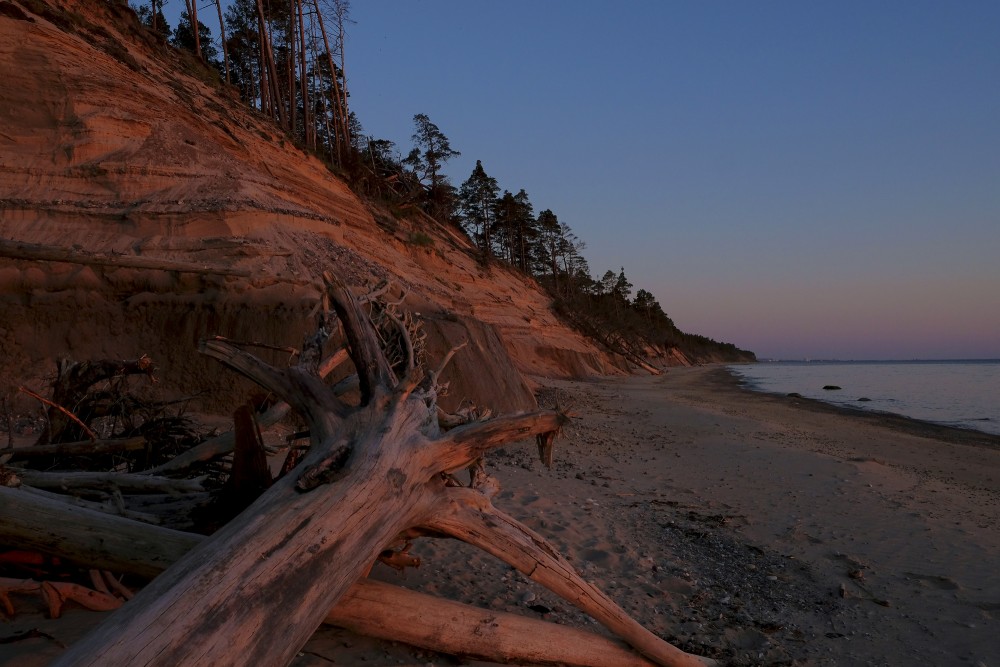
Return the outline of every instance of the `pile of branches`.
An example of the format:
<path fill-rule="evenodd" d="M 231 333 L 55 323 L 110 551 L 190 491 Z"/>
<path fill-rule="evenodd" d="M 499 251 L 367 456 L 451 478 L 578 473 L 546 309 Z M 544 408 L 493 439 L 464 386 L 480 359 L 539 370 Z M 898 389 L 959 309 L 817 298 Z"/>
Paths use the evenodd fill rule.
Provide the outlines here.
<path fill-rule="evenodd" d="M 7 486 L 24 486 L 26 491 L 82 507 L 114 513 L 140 521 L 187 530 L 196 529 L 196 509 L 210 503 L 228 475 L 229 462 L 223 461 L 203 468 L 193 480 L 191 471 L 177 479 L 152 474 L 158 467 L 207 440 L 211 436 L 184 413 L 188 399 L 164 401 L 150 398 L 145 386 L 135 387 L 134 378 L 139 377 L 148 385 L 156 384 L 155 364 L 146 354 L 133 360 L 97 360 L 77 362 L 61 358 L 48 397 L 22 386 L 18 391 L 39 401 L 45 410 L 41 430 L 33 446 L 13 447 L 12 419 L 7 415 L 8 447 L 0 452 L 0 460 Z"/>

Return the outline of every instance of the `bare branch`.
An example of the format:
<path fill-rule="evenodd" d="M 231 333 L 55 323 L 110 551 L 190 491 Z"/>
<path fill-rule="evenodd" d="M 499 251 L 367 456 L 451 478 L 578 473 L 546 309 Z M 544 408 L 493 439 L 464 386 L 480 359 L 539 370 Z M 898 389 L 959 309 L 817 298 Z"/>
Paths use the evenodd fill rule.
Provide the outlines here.
<path fill-rule="evenodd" d="M 349 345 L 351 357 L 358 372 L 363 406 L 371 401 L 377 387 L 390 388 L 396 386 L 396 379 L 380 347 L 366 316 L 360 309 L 358 304 L 340 278 L 329 272 L 324 272 L 323 277 L 335 309 L 342 322 Z"/>
<path fill-rule="evenodd" d="M 473 489 L 450 487 L 445 490 L 439 510 L 424 525 L 428 528 L 448 534 L 487 551 L 592 616 L 643 654 L 665 667 L 704 667 L 715 662 L 686 653 L 664 641 L 644 628 L 601 591 L 581 578 L 569 563 L 541 536 L 494 507 L 484 495 Z"/>
<path fill-rule="evenodd" d="M 333 424 L 344 418 L 349 411 L 348 407 L 336 398 L 320 378 L 311 373 L 295 367 L 280 371 L 249 354 L 217 340 L 201 341 L 199 351 L 220 361 L 254 381 L 269 391 L 276 394 L 302 415 L 310 424 L 311 429 L 318 439 L 331 433 Z"/>
<path fill-rule="evenodd" d="M 236 341 L 217 335 L 210 338 L 213 340 L 224 342 L 238 348 L 253 347 L 276 351 L 287 352 L 290 356 L 295 356 L 299 354 L 299 350 L 293 347 L 287 346 L 278 346 L 266 343 L 254 341 Z"/>
<path fill-rule="evenodd" d="M 432 386 L 432 388 L 438 384 L 438 379 L 457 352 L 469 345 L 467 340 L 462 343 L 452 347 L 441 361 L 435 370 L 431 371 L 429 375 Z"/>
<path fill-rule="evenodd" d="M 90 456 L 129 451 L 136 451 L 144 449 L 148 444 L 144 436 L 138 436 L 132 438 L 86 441 L 40 445 L 36 445 L 29 447 L 21 447 L 10 450 L 11 459 L 15 460 L 53 456 Z"/>
<path fill-rule="evenodd" d="M 97 441 L 97 436 L 85 423 L 69 410 L 62 406 L 22 386 L 17 389 L 27 395 L 38 400 L 44 404 L 56 409 L 81 427 L 88 436 L 92 442 Z"/>
<path fill-rule="evenodd" d="M 358 298 L 358 303 L 372 303 L 385 294 L 391 289 L 392 284 L 389 280 L 384 280 L 377 285 L 377 286 Z"/>
<path fill-rule="evenodd" d="M 403 642 L 426 649 L 494 662 L 537 665 L 556 664 L 572 667 L 652 667 L 656 664 L 646 660 L 621 643 L 583 630 L 532 619 L 514 614 L 482 609 L 372 580 L 359 580 L 327 615 L 325 622 L 376 638 Z"/>
<path fill-rule="evenodd" d="M 288 378 L 284 373 L 246 352 L 223 340 L 216 338 L 199 341 L 199 352 L 220 361 L 225 365 L 245 376 L 267 390 L 287 401 L 289 396 L 293 394 L 292 388 Z"/>
<path fill-rule="evenodd" d="M 547 410 L 496 418 L 485 422 L 476 422 L 454 428 L 432 443 L 434 450 L 433 460 L 440 471 L 450 473 L 465 468 L 492 448 L 514 441 L 559 430 L 568 423 L 568 416 L 559 412 Z"/>

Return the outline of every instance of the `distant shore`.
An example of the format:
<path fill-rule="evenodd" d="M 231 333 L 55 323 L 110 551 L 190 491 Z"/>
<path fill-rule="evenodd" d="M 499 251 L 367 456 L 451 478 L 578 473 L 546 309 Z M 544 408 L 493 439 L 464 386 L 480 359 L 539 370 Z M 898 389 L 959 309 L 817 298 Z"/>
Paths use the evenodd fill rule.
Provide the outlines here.
<path fill-rule="evenodd" d="M 719 387 L 732 386 L 751 395 L 766 396 L 809 410 L 839 414 L 868 421 L 873 424 L 902 431 L 910 434 L 936 439 L 955 444 L 977 445 L 1000 448 L 1000 436 L 973 429 L 951 426 L 913 418 L 888 412 L 883 412 L 831 403 L 819 399 L 769 392 L 750 388 L 742 379 L 731 372 L 725 364 L 712 369 L 713 373 L 706 375 L 705 381 L 714 383 Z"/>

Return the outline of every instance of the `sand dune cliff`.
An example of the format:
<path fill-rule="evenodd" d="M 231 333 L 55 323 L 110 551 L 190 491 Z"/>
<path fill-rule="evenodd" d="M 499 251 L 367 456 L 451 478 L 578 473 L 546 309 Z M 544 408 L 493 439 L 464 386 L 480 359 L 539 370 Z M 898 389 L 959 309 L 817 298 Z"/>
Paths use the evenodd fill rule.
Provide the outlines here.
<path fill-rule="evenodd" d="M 157 360 L 167 377 L 185 390 L 225 386 L 222 372 L 194 352 L 197 339 L 210 333 L 296 346 L 310 325 L 320 272 L 331 268 L 357 286 L 387 278 L 408 294 L 404 307 L 424 317 L 432 355 L 464 339 L 473 342 L 456 360 L 456 369 L 490 369 L 493 373 L 455 373 L 454 393 L 505 410 L 528 407 L 535 401 L 521 373 L 566 377 L 623 372 L 624 365 L 560 322 L 551 312 L 547 296 L 530 279 L 497 265 L 479 265 L 466 238 L 456 231 L 393 215 L 356 196 L 318 160 L 297 149 L 273 126 L 226 92 L 199 79 L 196 65 L 142 29 L 128 9 L 93 0 L 52 1 L 0 2 L 0 215 L 3 239 L 75 249 L 79 253 L 112 253 L 223 266 L 250 273 L 241 277 L 0 259 L 0 343 L 6 375 L 23 380 L 50 374 L 54 357 L 129 356 L 148 353 Z M 433 243 L 410 243 L 416 230 L 431 237 Z"/>

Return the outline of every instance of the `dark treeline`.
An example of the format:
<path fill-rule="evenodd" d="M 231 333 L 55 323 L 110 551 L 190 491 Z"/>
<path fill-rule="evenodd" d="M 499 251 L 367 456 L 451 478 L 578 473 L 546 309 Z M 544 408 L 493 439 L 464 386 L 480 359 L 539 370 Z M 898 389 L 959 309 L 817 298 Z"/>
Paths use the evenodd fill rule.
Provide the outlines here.
<path fill-rule="evenodd" d="M 600 279 L 591 276 L 590 269 L 582 253 L 586 246 L 552 210 L 546 208 L 537 213 L 525 189 L 503 190 L 497 180 L 489 175 L 479 159 L 468 178 L 456 189 L 442 170 L 446 161 L 461 154 L 452 148 L 446 135 L 424 114 L 414 115 L 413 147 L 406 158 L 400 158 L 392 141 L 371 139 L 360 149 L 364 160 L 369 160 L 386 185 L 378 191 L 382 199 L 398 206 L 417 206 L 435 220 L 462 228 L 473 242 L 483 263 L 499 261 L 507 264 L 536 279 L 552 296 L 557 311 L 581 331 L 637 364 L 650 356 L 664 355 L 677 348 L 693 361 L 715 360 L 738 361 L 754 359 L 753 354 L 703 336 L 684 333 L 678 329 L 650 291 L 634 288 L 621 267 L 617 273 L 608 269 Z"/>
<path fill-rule="evenodd" d="M 586 245 L 549 208 L 537 212 L 525 189 L 503 189 L 478 160 L 469 177 L 456 188 L 443 170 L 448 160 L 461 155 L 426 114 L 415 114 L 411 148 L 404 158 L 393 141 L 367 136 L 357 118 L 350 112 L 345 67 L 345 30 L 349 22 L 349 0 L 234 0 L 224 12 L 219 0 L 213 2 L 220 38 L 199 17 L 195 0 L 154 0 L 133 6 L 141 22 L 174 46 L 189 51 L 218 73 L 219 78 L 237 89 L 242 100 L 280 125 L 299 145 L 317 155 L 344 176 L 359 194 L 381 201 L 397 212 L 417 210 L 439 223 L 457 226 L 467 233 L 483 263 L 503 262 L 536 279 L 552 296 L 557 311 L 579 329 L 611 350 L 636 362 L 677 348 L 694 361 L 711 359 L 746 360 L 754 356 L 731 345 L 679 331 L 649 290 L 635 290 L 622 269 L 594 278 L 582 253 Z M 185 2 L 178 25 L 171 29 L 162 15 L 163 4 Z"/>
<path fill-rule="evenodd" d="M 151 0 L 132 5 L 142 23 L 176 47 L 191 52 L 219 74 L 219 78 L 237 89 L 243 101 L 272 119 L 302 146 L 340 168 L 349 164 L 356 152 L 352 144 L 351 121 L 344 68 L 345 60 L 344 46 L 346 25 L 349 21 L 349 0 L 233 0 L 223 12 L 221 0 L 210 3 L 212 19 L 198 15 L 199 8 L 196 0 Z M 171 28 L 162 12 L 164 5 L 179 5 L 184 2 L 177 27 Z M 206 20 L 215 25 L 220 33 L 217 41 Z"/>

